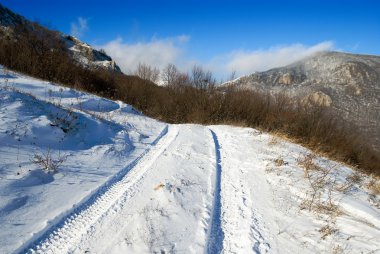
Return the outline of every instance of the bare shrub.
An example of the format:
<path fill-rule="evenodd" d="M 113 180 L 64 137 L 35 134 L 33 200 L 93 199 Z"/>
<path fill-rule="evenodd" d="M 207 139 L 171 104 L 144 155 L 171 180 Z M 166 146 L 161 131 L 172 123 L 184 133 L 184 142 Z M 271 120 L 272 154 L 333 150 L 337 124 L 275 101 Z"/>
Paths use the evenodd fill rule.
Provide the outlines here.
<path fill-rule="evenodd" d="M 310 153 L 305 155 L 304 155 L 297 159 L 298 165 L 302 167 L 304 170 L 304 177 L 309 179 L 311 176 L 311 171 L 320 170 L 322 169 L 317 165 L 314 162 L 315 157 L 316 159 L 316 155 L 312 153 Z"/>
<path fill-rule="evenodd" d="M 326 169 L 318 165 L 314 162 L 315 156 L 314 154 L 308 154 L 298 159 L 298 163 L 304 170 L 304 176 L 308 181 L 311 190 L 307 192 L 307 196 L 304 200 L 300 205 L 300 209 L 308 209 L 309 211 L 313 211 L 319 214 L 327 214 L 333 216 L 337 216 L 340 212 L 337 205 L 333 201 L 332 196 L 332 192 L 337 189 L 337 184 L 335 176 L 332 173 L 333 169 Z"/>
<path fill-rule="evenodd" d="M 150 65 L 139 63 L 136 70 L 134 74 L 143 79 L 146 80 L 150 81 L 154 83 L 157 83 L 159 79 L 160 74 L 160 70 L 158 68 L 152 67 Z"/>
<path fill-rule="evenodd" d="M 325 240 L 326 237 L 337 232 L 338 230 L 330 225 L 327 225 L 323 226 L 323 227 L 319 229 L 319 231 L 321 234 L 321 239 L 324 240 Z"/>
<path fill-rule="evenodd" d="M 45 172 L 49 173 L 53 173 L 57 172 L 59 167 L 65 162 L 68 156 L 66 155 L 62 155 L 59 153 L 55 158 L 50 148 L 44 153 L 38 154 L 34 154 L 32 161 L 35 165 L 36 164 L 42 168 Z"/>
<path fill-rule="evenodd" d="M 273 136 L 274 137 L 271 137 L 268 143 L 268 145 L 273 146 L 278 144 L 279 142 L 278 138 L 277 138 Z"/>
<path fill-rule="evenodd" d="M 361 184 L 363 180 L 362 175 L 358 172 L 354 172 L 352 173 L 346 177 L 345 182 L 337 185 L 336 190 L 343 193 L 347 194 L 348 193 L 353 189 L 355 185 L 359 185 Z"/>
<path fill-rule="evenodd" d="M 363 179 L 359 172 L 354 172 L 352 173 L 348 176 L 346 178 L 347 182 L 349 182 L 353 184 L 362 184 L 360 183 L 364 180 Z"/>
<path fill-rule="evenodd" d="M 380 181 L 375 179 L 371 179 L 367 185 L 368 189 L 370 190 L 372 195 L 379 195 L 380 193 Z"/>

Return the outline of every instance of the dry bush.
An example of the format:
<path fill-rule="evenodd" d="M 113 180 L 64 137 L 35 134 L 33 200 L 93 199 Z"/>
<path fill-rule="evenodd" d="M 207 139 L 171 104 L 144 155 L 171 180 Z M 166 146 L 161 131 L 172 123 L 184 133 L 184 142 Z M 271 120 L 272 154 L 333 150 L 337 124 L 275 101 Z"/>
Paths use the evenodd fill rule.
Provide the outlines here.
<path fill-rule="evenodd" d="M 61 155 L 60 153 L 54 158 L 53 154 L 50 148 L 45 153 L 37 154 L 35 154 L 32 160 L 33 163 L 36 164 L 42 168 L 45 172 L 49 173 L 53 173 L 57 172 L 59 167 L 66 161 L 68 156 L 66 155 Z"/>
<path fill-rule="evenodd" d="M 368 189 L 370 190 L 372 195 L 379 195 L 380 193 L 380 181 L 375 179 L 371 179 L 367 185 Z"/>
<path fill-rule="evenodd" d="M 312 154 L 307 154 L 298 159 L 298 163 L 304 170 L 304 176 L 308 181 L 311 190 L 307 192 L 307 196 L 304 200 L 300 205 L 300 209 L 308 209 L 309 211 L 313 211 L 319 214 L 326 214 L 332 216 L 336 216 L 340 213 L 337 205 L 333 202 L 332 197 L 332 192 L 338 188 L 338 184 L 336 183 L 336 179 L 334 174 L 332 174 L 333 169 L 326 169 L 317 165 L 314 161 L 316 155 Z"/>
<path fill-rule="evenodd" d="M 322 171 L 322 168 L 317 165 L 314 162 L 315 157 L 316 159 L 316 155 L 312 153 L 311 153 L 309 154 L 304 155 L 297 159 L 298 165 L 302 167 L 304 170 L 304 177 L 306 178 L 310 178 L 311 172 L 312 171 L 317 171 L 315 170 Z"/>
<path fill-rule="evenodd" d="M 273 136 L 273 138 L 272 136 L 268 143 L 268 145 L 273 146 L 278 144 L 279 142 L 278 138 L 277 138 Z"/>
<path fill-rule="evenodd" d="M 321 239 L 324 240 L 325 240 L 326 237 L 337 232 L 338 230 L 330 225 L 327 225 L 323 226 L 323 227 L 319 229 L 319 231 L 321 234 Z"/>
<path fill-rule="evenodd" d="M 361 183 L 363 179 L 360 173 L 356 172 L 351 173 L 348 177 L 347 175 L 346 179 L 347 181 L 355 184 L 359 184 Z"/>

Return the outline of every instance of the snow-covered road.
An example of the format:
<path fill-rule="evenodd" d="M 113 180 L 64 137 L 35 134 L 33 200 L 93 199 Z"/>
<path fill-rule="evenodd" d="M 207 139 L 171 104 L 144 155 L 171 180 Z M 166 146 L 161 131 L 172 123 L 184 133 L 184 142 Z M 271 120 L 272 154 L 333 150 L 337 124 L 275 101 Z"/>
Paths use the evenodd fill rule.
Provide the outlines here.
<path fill-rule="evenodd" d="M 51 228 L 42 236 L 27 247 L 30 252 L 53 253 L 185 253 L 244 253 L 253 251 L 257 253 L 267 253 L 271 247 L 262 217 L 254 207 L 251 192 L 252 179 L 247 178 L 248 171 L 254 169 L 260 171 L 260 168 L 252 168 L 250 159 L 245 158 L 246 163 L 240 163 L 248 152 L 239 149 L 247 137 L 238 138 L 221 127 L 208 127 L 193 125 L 170 125 L 165 128 L 152 147 L 130 164 L 125 176 L 116 180 L 111 179 L 101 191 L 97 191 L 86 203 Z M 264 181 L 261 188 L 267 186 Z"/>
<path fill-rule="evenodd" d="M 170 125 L 148 118 L 122 102 L 115 102 L 7 71 L 0 85 L 0 198 L 0 253 L 232 253 L 380 253 L 380 196 L 371 191 L 370 184 L 376 184 L 375 180 L 355 172 L 351 168 L 318 156 L 313 157 L 313 171 L 306 174 L 303 163 L 312 152 L 302 147 L 253 129 L 227 126 Z M 67 154 L 67 160 L 54 174 L 44 172 L 29 159 L 49 149 L 54 156 L 61 153 Z M 70 131 L 63 129 L 62 122 L 69 122 Z M 310 196 L 318 193 L 318 199 L 311 201 Z M 321 187 L 315 194 L 316 180 Z"/>
<path fill-rule="evenodd" d="M 86 251 L 93 253 L 148 253 L 152 252 L 161 253 L 202 253 L 205 245 L 210 217 L 212 211 L 215 170 L 215 157 L 213 147 L 208 146 L 212 139 L 209 131 L 202 126 L 172 126 L 168 129 L 176 133 L 175 138 L 157 158 L 152 164 L 144 178 L 140 179 L 140 184 L 135 188 L 136 196 L 126 198 L 116 205 L 114 210 L 101 220 L 83 237 L 81 242 L 73 249 L 73 253 L 82 253 Z"/>

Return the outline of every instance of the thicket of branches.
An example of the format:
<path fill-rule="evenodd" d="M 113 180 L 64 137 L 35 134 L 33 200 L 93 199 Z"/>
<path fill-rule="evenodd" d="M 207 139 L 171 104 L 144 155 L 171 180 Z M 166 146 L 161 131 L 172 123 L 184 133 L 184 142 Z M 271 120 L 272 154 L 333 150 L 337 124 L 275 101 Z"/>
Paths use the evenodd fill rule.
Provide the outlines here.
<path fill-rule="evenodd" d="M 307 107 L 283 95 L 271 95 L 250 90 L 229 88 L 222 90 L 218 89 L 215 80 L 210 72 L 205 71 L 198 66 L 194 66 L 189 74 L 179 72 L 174 65 L 169 65 L 159 74 L 158 70 L 145 65 L 140 65 L 135 74 L 142 78 L 99 70 L 88 70 L 74 63 L 61 39 L 60 33 L 49 31 L 36 25 L 33 29 L 22 27 L 14 28 L 15 32 L 10 36 L 3 32 L 0 36 L 0 64 L 12 69 L 37 77 L 94 93 L 107 97 L 120 100 L 132 105 L 149 116 L 171 123 L 229 124 L 252 127 L 271 132 L 277 132 L 305 145 L 316 151 L 322 152 L 334 158 L 358 167 L 370 173 L 380 175 L 380 156 L 368 146 L 357 128 L 344 122 L 328 108 L 314 107 Z M 157 86 L 151 82 L 157 80 L 159 75 L 166 86 L 162 87 Z"/>

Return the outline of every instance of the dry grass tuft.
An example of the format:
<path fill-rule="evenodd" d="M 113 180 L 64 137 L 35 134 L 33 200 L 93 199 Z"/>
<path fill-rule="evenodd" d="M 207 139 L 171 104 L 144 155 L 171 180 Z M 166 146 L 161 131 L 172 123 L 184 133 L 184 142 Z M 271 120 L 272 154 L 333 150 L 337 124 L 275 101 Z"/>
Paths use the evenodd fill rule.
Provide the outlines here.
<path fill-rule="evenodd" d="M 310 178 L 311 171 L 323 171 L 324 169 L 314 163 L 314 159 L 316 158 L 316 155 L 312 153 L 304 155 L 297 159 L 298 165 L 302 167 L 304 170 L 304 177 L 306 178 Z"/>
<path fill-rule="evenodd" d="M 353 184 L 361 184 L 363 180 L 362 176 L 361 174 L 357 172 L 353 172 L 353 173 L 346 177 L 346 181 Z"/>
<path fill-rule="evenodd" d="M 333 234 L 337 232 L 338 230 L 330 225 L 326 225 L 322 227 L 319 231 L 321 234 L 321 239 L 324 240 L 325 240 L 326 237 Z"/>
<path fill-rule="evenodd" d="M 372 179 L 371 179 L 367 185 L 368 189 L 370 190 L 372 195 L 379 195 L 380 193 L 380 180 Z"/>
<path fill-rule="evenodd" d="M 270 146 L 274 146 L 279 144 L 280 142 L 278 138 L 274 136 L 273 137 L 272 136 L 268 142 L 269 147 Z"/>

